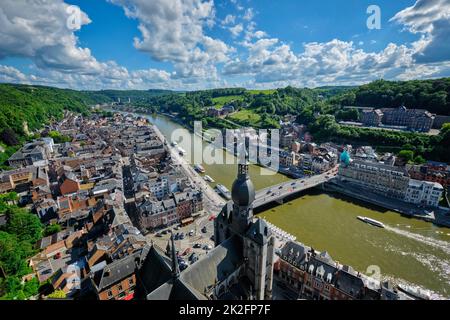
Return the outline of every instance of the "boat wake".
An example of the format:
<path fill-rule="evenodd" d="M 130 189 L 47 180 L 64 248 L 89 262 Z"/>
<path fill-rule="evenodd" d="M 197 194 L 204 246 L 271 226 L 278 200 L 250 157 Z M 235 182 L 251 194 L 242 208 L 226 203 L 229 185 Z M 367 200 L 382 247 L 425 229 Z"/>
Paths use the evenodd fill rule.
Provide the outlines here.
<path fill-rule="evenodd" d="M 385 230 L 387 230 L 393 232 L 397 234 L 420 242 L 441 250 L 450 255 L 450 242 L 445 241 L 427 237 L 422 235 L 418 234 L 408 231 L 399 229 L 385 225 Z"/>
<path fill-rule="evenodd" d="M 400 254 L 405 257 L 411 257 L 421 264 L 426 268 L 432 272 L 440 277 L 442 282 L 450 283 L 450 262 L 445 259 L 439 258 L 432 254 L 423 254 L 411 252 L 406 252 L 395 246 L 390 245 L 385 248 L 386 250 Z M 390 280 L 396 284 L 402 283 L 407 285 L 420 287 L 421 289 L 425 289 L 431 292 L 432 298 L 434 300 L 449 299 L 448 296 L 450 293 L 445 288 L 441 288 L 442 292 L 437 292 L 421 286 L 416 283 L 412 283 L 400 278 L 389 275 L 383 275 L 383 280 Z"/>

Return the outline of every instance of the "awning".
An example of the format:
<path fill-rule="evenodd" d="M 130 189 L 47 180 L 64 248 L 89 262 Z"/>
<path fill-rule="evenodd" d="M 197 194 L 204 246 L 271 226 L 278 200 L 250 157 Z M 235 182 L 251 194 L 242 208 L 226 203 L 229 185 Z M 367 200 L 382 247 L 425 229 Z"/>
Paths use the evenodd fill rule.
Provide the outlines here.
<path fill-rule="evenodd" d="M 188 224 L 194 222 L 194 219 L 191 217 L 189 218 L 184 219 L 180 222 L 183 224 Z"/>
<path fill-rule="evenodd" d="M 122 300 L 132 300 L 134 297 L 134 292 L 131 293 L 123 298 Z"/>

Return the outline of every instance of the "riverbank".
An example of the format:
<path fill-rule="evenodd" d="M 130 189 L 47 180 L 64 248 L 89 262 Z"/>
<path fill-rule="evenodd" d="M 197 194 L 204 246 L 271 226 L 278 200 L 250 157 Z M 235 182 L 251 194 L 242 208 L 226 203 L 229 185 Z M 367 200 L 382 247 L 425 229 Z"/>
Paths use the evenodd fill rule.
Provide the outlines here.
<path fill-rule="evenodd" d="M 450 215 L 448 211 L 438 208 L 428 211 L 422 208 L 418 208 L 416 205 L 407 203 L 402 201 L 386 197 L 367 190 L 361 193 L 361 188 L 350 183 L 343 183 L 335 181 L 331 181 L 324 184 L 323 189 L 326 191 L 336 192 L 359 200 L 373 204 L 398 213 L 405 216 L 422 220 L 436 224 L 434 225 L 450 228 Z"/>
<path fill-rule="evenodd" d="M 190 179 L 204 194 L 209 203 L 206 207 L 215 213 L 218 213 L 225 204 L 225 202 L 212 188 L 190 165 L 184 157 L 179 155 L 178 151 L 173 147 L 170 142 L 168 144 L 165 136 L 164 136 L 156 125 L 151 126 L 155 132 L 158 136 L 165 144 L 175 164 L 180 166 L 184 172 Z"/>

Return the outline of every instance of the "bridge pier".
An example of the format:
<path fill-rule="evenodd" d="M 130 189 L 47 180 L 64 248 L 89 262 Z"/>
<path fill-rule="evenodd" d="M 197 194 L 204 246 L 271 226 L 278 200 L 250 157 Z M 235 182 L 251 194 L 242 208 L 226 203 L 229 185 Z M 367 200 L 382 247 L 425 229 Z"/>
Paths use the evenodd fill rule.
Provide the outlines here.
<path fill-rule="evenodd" d="M 283 205 L 284 203 L 284 198 L 283 198 L 276 200 L 276 203 L 280 204 L 278 205 Z"/>

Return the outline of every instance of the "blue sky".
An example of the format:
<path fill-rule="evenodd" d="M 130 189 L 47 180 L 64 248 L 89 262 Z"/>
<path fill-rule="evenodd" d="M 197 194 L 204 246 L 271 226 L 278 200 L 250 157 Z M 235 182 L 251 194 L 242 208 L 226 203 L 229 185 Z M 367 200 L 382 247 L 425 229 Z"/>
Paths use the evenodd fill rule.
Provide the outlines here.
<path fill-rule="evenodd" d="M 50 85 L 80 89 L 138 89 L 161 88 L 189 90 L 219 87 L 244 86 L 250 88 L 271 88 L 289 85 L 300 86 L 343 85 L 364 83 L 381 78 L 396 80 L 450 76 L 450 0 L 324 0 L 320 1 L 290 0 L 275 1 L 262 0 L 58 0 L 43 2 L 36 0 L 2 0 L 0 15 L 0 81 Z M 378 5 L 381 15 L 381 29 L 368 29 L 366 22 L 370 15 L 366 12 L 369 5 Z M 75 24 L 68 26 L 68 20 L 74 17 Z"/>

